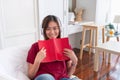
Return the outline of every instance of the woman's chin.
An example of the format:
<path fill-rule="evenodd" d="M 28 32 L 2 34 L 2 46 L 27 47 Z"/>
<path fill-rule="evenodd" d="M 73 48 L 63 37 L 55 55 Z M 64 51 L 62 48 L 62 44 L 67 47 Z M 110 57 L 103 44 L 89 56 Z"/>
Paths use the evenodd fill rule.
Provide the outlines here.
<path fill-rule="evenodd" d="M 50 39 L 53 39 L 57 37 L 55 37 L 50 37 Z"/>

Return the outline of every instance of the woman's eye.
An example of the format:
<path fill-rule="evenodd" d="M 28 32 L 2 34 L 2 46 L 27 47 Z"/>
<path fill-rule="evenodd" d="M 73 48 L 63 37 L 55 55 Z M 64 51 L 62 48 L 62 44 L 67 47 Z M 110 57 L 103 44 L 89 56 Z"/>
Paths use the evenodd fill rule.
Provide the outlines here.
<path fill-rule="evenodd" d="M 52 28 L 48 28 L 45 30 L 58 30 L 58 27 L 54 27 Z"/>
<path fill-rule="evenodd" d="M 48 30 L 50 30 L 50 28 L 45 29 Z"/>
<path fill-rule="evenodd" d="M 53 30 L 57 30 L 59 28 L 53 28 Z"/>

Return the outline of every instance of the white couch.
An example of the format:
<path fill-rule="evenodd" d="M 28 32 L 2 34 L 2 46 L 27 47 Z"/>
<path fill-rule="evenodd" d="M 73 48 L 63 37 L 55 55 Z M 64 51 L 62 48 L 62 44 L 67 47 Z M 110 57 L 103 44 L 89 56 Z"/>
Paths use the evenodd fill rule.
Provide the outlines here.
<path fill-rule="evenodd" d="M 30 47 L 23 46 L 19 46 L 17 47 L 13 47 L 0 50 L 0 80 L 30 80 L 27 76 L 27 64 L 26 59 L 29 48 Z"/>
<path fill-rule="evenodd" d="M 23 46 L 16 46 L 18 47 L 13 47 L 0 50 L 0 80 L 30 80 L 27 76 L 27 69 L 28 71 L 27 67 L 27 63 L 26 60 L 28 52 L 28 51 L 30 48 L 31 47 Z M 75 77 L 76 76 L 72 75 L 71 78 Z"/>

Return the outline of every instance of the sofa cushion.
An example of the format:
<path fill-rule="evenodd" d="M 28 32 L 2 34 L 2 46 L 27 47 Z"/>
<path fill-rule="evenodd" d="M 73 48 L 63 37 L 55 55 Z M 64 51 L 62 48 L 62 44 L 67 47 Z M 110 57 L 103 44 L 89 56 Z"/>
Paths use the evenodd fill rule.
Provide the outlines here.
<path fill-rule="evenodd" d="M 17 79 L 13 78 L 15 77 L 8 76 L 10 75 L 0 73 L 0 80 L 19 80 Z"/>
<path fill-rule="evenodd" d="M 30 47 L 24 46 L 16 46 L 18 47 L 13 47 L 0 50 L 0 73 L 6 74 L 16 78 L 20 77 L 21 73 L 24 73 L 22 74 L 27 75 L 27 64 L 26 59 L 29 48 Z"/>

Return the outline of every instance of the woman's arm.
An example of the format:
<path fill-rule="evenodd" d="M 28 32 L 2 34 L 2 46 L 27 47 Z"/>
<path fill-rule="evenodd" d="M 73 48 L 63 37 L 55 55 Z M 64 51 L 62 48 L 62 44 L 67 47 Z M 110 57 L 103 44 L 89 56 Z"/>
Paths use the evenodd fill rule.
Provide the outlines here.
<path fill-rule="evenodd" d="M 68 61 L 67 64 L 68 74 L 69 78 L 75 71 L 76 67 L 76 65 L 72 65 L 72 61 Z"/>
<path fill-rule="evenodd" d="M 42 48 L 37 54 L 33 64 L 29 63 L 28 66 L 28 75 L 30 79 L 33 79 L 39 68 L 41 62 L 46 56 L 46 49 Z"/>
<path fill-rule="evenodd" d="M 64 52 L 66 56 L 70 58 L 70 61 L 67 62 L 68 74 L 68 76 L 71 76 L 75 71 L 77 64 L 78 60 L 75 54 L 72 50 L 68 49 L 64 49 Z"/>

